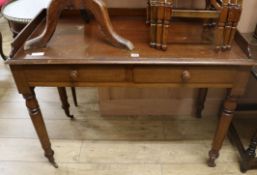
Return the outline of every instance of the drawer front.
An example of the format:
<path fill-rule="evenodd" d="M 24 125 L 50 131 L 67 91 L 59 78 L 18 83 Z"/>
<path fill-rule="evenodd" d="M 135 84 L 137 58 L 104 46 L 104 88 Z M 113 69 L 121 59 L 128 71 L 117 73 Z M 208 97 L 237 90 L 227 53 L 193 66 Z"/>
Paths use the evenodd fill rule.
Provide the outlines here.
<path fill-rule="evenodd" d="M 188 67 L 190 68 L 184 67 L 170 67 L 166 66 L 161 68 L 149 67 L 139 67 L 134 69 L 134 81 L 138 83 L 195 83 L 193 84 L 202 83 L 233 83 L 236 75 L 236 68 L 232 68 L 226 67 L 228 68 L 221 67 L 223 68 L 211 67 Z"/>
<path fill-rule="evenodd" d="M 126 80 L 126 71 L 125 69 L 113 66 L 60 66 L 49 66 L 44 68 L 36 67 L 30 67 L 26 69 L 26 77 L 29 82 L 122 82 Z"/>
<path fill-rule="evenodd" d="M 206 83 L 211 84 L 215 83 L 218 84 L 232 84 L 236 78 L 237 68 L 223 67 L 218 68 L 216 67 L 192 67 L 170 66 L 163 66 L 159 67 L 149 66 L 137 66 L 133 67 L 119 66 L 91 66 L 93 65 L 85 66 L 81 66 L 44 66 L 43 68 L 38 66 L 28 67 L 26 70 L 25 76 L 29 82 L 69 82 L 74 83 L 78 82 L 107 83 L 122 83 L 129 82 L 141 84 L 146 83 L 146 84 L 151 83 L 156 84 L 161 83 L 190 84 L 202 84 Z"/>

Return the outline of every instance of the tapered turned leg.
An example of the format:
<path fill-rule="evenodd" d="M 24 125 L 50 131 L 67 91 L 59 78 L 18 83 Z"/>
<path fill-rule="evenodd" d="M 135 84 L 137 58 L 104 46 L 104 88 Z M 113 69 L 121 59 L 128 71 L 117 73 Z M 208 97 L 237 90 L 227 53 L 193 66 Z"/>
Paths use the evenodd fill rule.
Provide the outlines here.
<path fill-rule="evenodd" d="M 105 4 L 102 0 L 82 0 L 83 2 L 84 7 L 90 10 L 90 11 L 95 17 L 105 35 L 112 44 L 119 47 L 120 46 L 124 47 L 130 50 L 134 50 L 134 46 L 130 41 L 123 38 L 116 33 L 113 28 L 110 20 L 107 8 Z"/>
<path fill-rule="evenodd" d="M 71 90 L 73 98 L 74 104 L 77 108 L 78 105 L 77 98 L 76 90 L 75 87 L 72 87 Z"/>
<path fill-rule="evenodd" d="M 31 89 L 31 93 L 27 94 L 23 94 L 23 98 L 24 97 L 26 101 L 26 105 L 28 109 L 29 113 L 31 119 L 37 134 L 40 141 L 41 145 L 44 150 L 45 154 L 45 156 L 53 166 L 57 168 L 58 166 L 55 161 L 54 158 L 54 152 L 51 147 L 50 141 L 48 135 L 42 115 L 33 89 Z"/>
<path fill-rule="evenodd" d="M 197 98 L 197 102 L 196 115 L 197 118 L 202 118 L 202 112 L 204 108 L 204 106 L 206 99 L 208 91 L 208 89 L 206 88 L 201 88 L 200 90 L 199 88 L 199 93 Z"/>
<path fill-rule="evenodd" d="M 74 116 L 70 114 L 70 109 L 69 111 L 70 104 L 69 106 L 67 94 L 65 87 L 58 87 L 58 90 L 61 102 L 62 102 L 62 108 L 64 109 L 65 113 L 67 116 L 68 117 L 73 119 L 74 117 Z"/>
<path fill-rule="evenodd" d="M 147 0 L 147 4 L 146 13 L 146 24 L 150 24 L 151 15 L 151 11 L 150 0 Z"/>
<path fill-rule="evenodd" d="M 227 21 L 228 11 L 228 0 L 223 0 L 222 5 L 223 6 L 220 6 L 216 5 L 216 8 L 221 11 L 217 26 L 216 31 L 215 41 L 216 45 L 216 50 L 218 50 L 222 49 L 222 48 L 224 44 L 224 39 L 225 25 Z"/>
<path fill-rule="evenodd" d="M 168 38 L 169 31 L 170 25 L 170 20 L 172 16 L 172 13 L 174 2 L 173 0 L 167 0 L 166 2 L 165 0 L 164 15 L 163 23 L 162 40 L 162 47 L 161 47 L 163 51 L 167 50 Z"/>
<path fill-rule="evenodd" d="M 45 28 L 42 34 L 35 38 L 28 40 L 25 44 L 25 48 L 27 49 L 31 48 L 44 47 L 46 46 L 48 41 L 50 40 L 56 29 L 58 20 L 62 10 L 64 9 L 67 4 L 67 0 L 52 0 L 47 12 L 47 19 Z"/>
<path fill-rule="evenodd" d="M 203 22 L 203 32 L 208 32 L 211 24 L 212 23 L 212 19 L 204 19 Z M 206 2 L 206 7 L 205 8 L 206 10 L 210 10 L 211 8 L 211 4 L 210 0 L 205 0 Z"/>
<path fill-rule="evenodd" d="M 163 31 L 164 31 L 163 29 L 163 25 L 165 24 L 163 24 L 165 12 L 165 0 L 159 0 L 158 3 L 159 3 L 157 9 L 157 17 L 156 34 L 156 47 L 157 49 L 161 49 L 162 47 Z"/>
<path fill-rule="evenodd" d="M 228 45 L 229 41 L 231 32 L 232 31 L 233 19 L 233 8 L 234 10 L 233 6 L 229 5 L 228 8 L 228 16 L 225 24 L 224 35 L 224 42 L 222 48 L 223 51 L 227 50 L 228 48 L 229 50 Z"/>
<path fill-rule="evenodd" d="M 225 101 L 221 116 L 219 120 L 219 121 L 215 135 L 214 139 L 213 140 L 212 148 L 209 153 L 209 155 L 208 166 L 212 167 L 216 167 L 215 160 L 218 158 L 220 149 L 221 149 L 223 142 L 226 136 L 230 125 L 235 111 L 237 105 L 237 101 L 238 97 L 234 96 L 233 97 L 230 93 Z"/>
<path fill-rule="evenodd" d="M 0 31 L 0 55 L 4 61 L 5 60 L 8 58 L 4 55 L 3 51 L 2 44 L 2 35 Z"/>
<path fill-rule="evenodd" d="M 154 48 L 155 48 L 157 43 L 156 39 L 157 37 L 156 38 L 157 30 L 156 32 L 157 26 L 157 14 L 158 8 L 156 2 L 157 1 L 154 1 L 150 0 L 149 4 L 150 8 L 149 6 L 150 12 L 150 21 L 149 19 L 150 25 L 150 46 Z"/>
<path fill-rule="evenodd" d="M 242 8 L 241 4 L 235 4 L 238 2 L 235 0 L 233 1 L 234 5 L 233 3 L 232 8 L 230 14 L 230 15 L 232 19 L 231 22 L 232 20 L 232 26 L 228 41 L 226 44 L 227 45 L 226 47 L 227 49 L 231 49 L 231 46 L 235 36 L 237 29 L 238 22 L 239 22 L 242 10 Z"/>

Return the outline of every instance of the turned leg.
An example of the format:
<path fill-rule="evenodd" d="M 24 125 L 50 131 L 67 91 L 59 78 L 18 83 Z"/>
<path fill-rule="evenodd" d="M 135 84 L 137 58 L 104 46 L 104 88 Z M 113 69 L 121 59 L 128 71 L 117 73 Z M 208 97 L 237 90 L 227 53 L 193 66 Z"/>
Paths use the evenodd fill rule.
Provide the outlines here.
<path fill-rule="evenodd" d="M 203 28 L 203 32 L 205 32 L 209 31 L 209 27 L 211 26 L 212 20 L 213 19 L 204 19 Z M 211 4 L 210 0 L 204 0 L 206 1 L 206 5 L 205 9 L 208 10 L 212 9 L 211 8 Z"/>
<path fill-rule="evenodd" d="M 172 16 L 172 12 L 174 1 L 172 0 L 167 0 L 165 4 L 163 22 L 162 40 L 162 44 L 161 46 L 162 50 L 167 50 L 168 37 L 170 24 L 170 20 Z"/>
<path fill-rule="evenodd" d="M 110 20 L 107 8 L 104 2 L 100 0 L 83 0 L 84 7 L 85 7 L 91 11 L 91 12 L 95 17 L 97 21 L 100 25 L 105 35 L 113 45 L 117 46 L 121 46 L 126 48 L 130 50 L 134 50 L 134 46 L 130 41 L 123 38 L 116 33 L 113 28 Z"/>
<path fill-rule="evenodd" d="M 76 88 L 75 87 L 72 87 L 71 90 L 73 98 L 74 104 L 77 108 L 78 105 L 77 99 Z"/>
<path fill-rule="evenodd" d="M 52 0 L 50 5 L 47 11 L 47 16 L 46 25 L 44 30 L 42 34 L 35 38 L 28 40 L 25 44 L 25 49 L 41 47 L 45 47 L 46 46 L 48 41 L 50 40 L 56 29 L 58 20 L 62 10 L 64 9 L 67 4 L 67 0 Z"/>
<path fill-rule="evenodd" d="M 157 9 L 157 18 L 156 33 L 156 47 L 157 49 L 161 49 L 162 45 L 163 31 L 164 27 L 163 29 L 163 23 L 165 11 L 165 1 L 163 0 L 159 0 L 158 3 L 159 3 Z"/>
<path fill-rule="evenodd" d="M 146 24 L 150 24 L 151 15 L 151 11 L 150 0 L 147 0 L 147 4 L 146 13 Z"/>
<path fill-rule="evenodd" d="M 0 54 L 3 60 L 6 60 L 7 58 L 4 54 L 3 50 L 2 41 L 2 35 L 0 31 Z"/>
<path fill-rule="evenodd" d="M 149 5 L 150 5 L 149 10 L 150 8 L 150 46 L 154 48 L 156 47 L 156 35 L 157 31 L 156 33 L 157 21 L 157 9 L 158 11 L 157 5 L 155 1 L 152 1 L 150 0 Z"/>
<path fill-rule="evenodd" d="M 213 2 L 214 3 L 216 8 L 221 11 L 219 19 L 217 24 L 215 40 L 216 45 L 216 49 L 219 50 L 221 49 L 224 44 L 224 37 L 225 25 L 227 20 L 228 12 L 228 0 L 223 0 L 222 5 L 223 6 L 219 6 L 216 2 L 216 4 Z M 211 0 L 214 1 L 218 1 L 216 0 Z"/>
<path fill-rule="evenodd" d="M 209 153 L 209 155 L 208 166 L 212 167 L 216 167 L 215 160 L 218 158 L 220 149 L 221 149 L 223 142 L 226 136 L 232 120 L 234 113 L 236 109 L 238 96 L 235 96 L 231 93 L 230 93 L 224 103 L 223 109 L 219 121 L 216 131 L 215 136 L 213 140 L 212 148 Z"/>
<path fill-rule="evenodd" d="M 45 154 L 45 156 L 53 166 L 57 168 L 58 166 L 55 161 L 54 158 L 54 152 L 51 147 L 50 141 L 48 135 L 42 115 L 34 92 L 34 89 L 31 89 L 31 92 L 26 94 L 23 94 L 23 98 L 24 97 L 26 101 L 26 105 L 28 109 L 29 113 L 31 119 L 37 134 L 40 141 L 41 145 L 44 150 Z"/>
<path fill-rule="evenodd" d="M 65 87 L 58 87 L 58 90 L 60 98 L 62 105 L 63 110 L 64 108 L 65 113 L 68 117 L 73 119 L 74 117 L 74 116 L 70 114 L 70 109 L 69 111 L 70 104 L 69 106 L 67 94 Z"/>
<path fill-rule="evenodd" d="M 232 31 L 233 17 L 233 8 L 234 10 L 233 5 L 232 7 L 229 3 L 228 10 L 228 16 L 225 24 L 224 35 L 224 40 L 222 48 L 223 52 L 224 51 L 228 49 L 230 48 L 227 48 L 228 46 L 229 41 L 231 32 Z"/>
<path fill-rule="evenodd" d="M 229 13 L 231 17 L 232 21 L 232 26 L 228 41 L 226 44 L 227 45 L 226 47 L 227 49 L 231 49 L 231 46 L 235 36 L 237 29 L 238 22 L 239 22 L 242 10 L 242 8 L 241 4 L 235 4 L 238 2 L 235 0 L 231 3 L 233 3 L 232 6 L 231 10 L 230 10 L 231 12 Z"/>
<path fill-rule="evenodd" d="M 201 88 L 200 90 L 199 88 L 199 93 L 197 99 L 196 115 L 197 118 L 202 118 L 202 112 L 204 108 L 204 106 L 206 99 L 208 91 L 208 88 Z"/>

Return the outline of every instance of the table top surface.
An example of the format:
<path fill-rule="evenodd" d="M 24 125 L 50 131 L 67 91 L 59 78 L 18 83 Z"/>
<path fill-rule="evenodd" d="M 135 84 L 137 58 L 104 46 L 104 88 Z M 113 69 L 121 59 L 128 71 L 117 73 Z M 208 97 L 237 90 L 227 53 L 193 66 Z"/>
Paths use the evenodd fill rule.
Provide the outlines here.
<path fill-rule="evenodd" d="M 230 51 L 222 52 L 216 52 L 213 44 L 210 44 L 210 37 L 205 37 L 205 40 L 202 39 L 202 25 L 191 23 L 186 23 L 182 22 L 171 25 L 169 40 L 173 42 L 168 45 L 168 51 L 160 51 L 150 47 L 149 44 L 149 26 L 145 24 L 145 19 L 141 17 L 112 17 L 112 23 L 117 33 L 133 42 L 136 48 L 132 51 L 112 46 L 105 38 L 96 22 L 93 21 L 89 24 L 85 24 L 78 15 L 77 17 L 66 17 L 59 20 L 57 29 L 52 38 L 49 42 L 46 48 L 41 48 L 24 51 L 23 45 L 19 50 L 14 57 L 7 62 L 10 64 L 81 64 L 170 64 L 179 65 L 183 64 L 190 65 L 254 65 L 253 60 L 247 58 L 247 57 L 235 42 Z M 44 23 L 41 23 L 32 36 L 41 32 L 44 27 Z M 43 52 L 44 56 L 33 56 L 32 53 L 37 53 L 39 52 Z M 140 56 L 138 57 L 134 57 L 135 54 Z M 209 45 L 205 43 L 209 41 Z"/>

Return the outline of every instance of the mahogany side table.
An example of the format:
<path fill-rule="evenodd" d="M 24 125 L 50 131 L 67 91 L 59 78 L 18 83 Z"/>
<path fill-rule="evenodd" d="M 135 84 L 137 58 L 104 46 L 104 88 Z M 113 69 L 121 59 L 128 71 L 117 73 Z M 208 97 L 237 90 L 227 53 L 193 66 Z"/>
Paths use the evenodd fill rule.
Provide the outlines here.
<path fill-rule="evenodd" d="M 54 153 L 52 149 L 41 111 L 34 90 L 36 86 L 51 87 L 152 87 L 156 88 L 161 87 L 222 88 L 228 89 L 228 94 L 223 107 L 209 154 L 208 165 L 212 167 L 216 165 L 215 161 L 218 157 L 236 108 L 238 98 L 244 94 L 251 68 L 256 63 L 252 60 L 248 59 L 235 42 L 230 51 L 217 54 L 210 45 L 183 45 L 175 44 L 171 46 L 171 51 L 161 53 L 157 50 L 149 48 L 147 43 L 148 35 L 148 28 L 144 23 L 144 16 L 121 16 L 112 17 L 112 22 L 117 32 L 135 43 L 135 50 L 131 51 L 114 47 L 105 43 L 97 29 L 97 24 L 94 20 L 89 24 L 84 23 L 81 19 L 76 16 L 71 16 L 60 20 L 57 26 L 56 31 L 49 43 L 47 48 L 41 48 L 24 50 L 24 44 L 28 38 L 36 36 L 44 27 L 44 20 L 46 16 L 46 11 L 42 11 L 16 38 L 12 44 L 13 48 L 12 57 L 7 61 L 13 74 L 19 93 L 23 95 L 32 121 L 46 156 L 53 165 L 57 166 L 54 160 Z M 34 56 L 33 52 L 43 52 L 44 56 Z M 191 36 L 197 36 L 200 30 L 194 30 L 196 33 Z M 73 38 L 73 44 L 66 42 Z M 183 27 L 192 27 L 185 23 Z M 83 25 L 85 29 L 78 27 Z"/>

